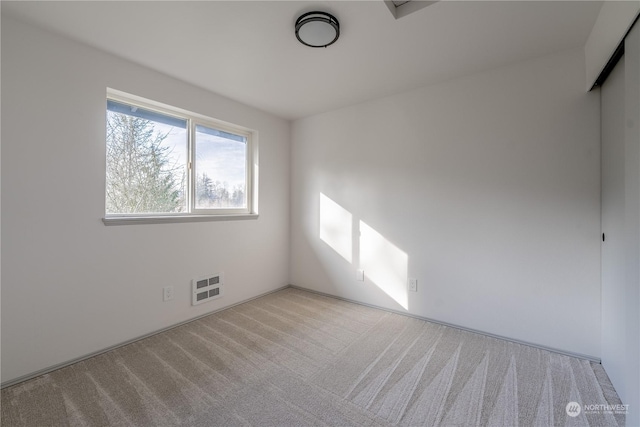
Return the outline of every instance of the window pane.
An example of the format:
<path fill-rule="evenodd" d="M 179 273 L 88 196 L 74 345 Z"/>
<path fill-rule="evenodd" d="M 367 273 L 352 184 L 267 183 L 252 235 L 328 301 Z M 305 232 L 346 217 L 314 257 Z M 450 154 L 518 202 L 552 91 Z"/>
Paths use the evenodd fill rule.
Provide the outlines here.
<path fill-rule="evenodd" d="M 107 104 L 107 161 L 106 184 L 106 214 L 144 213 L 176 213 L 186 211 L 187 147 L 187 121 L 133 106 L 109 100 Z"/>
<path fill-rule="evenodd" d="M 246 175 L 247 137 L 229 133 L 203 126 L 197 125 L 195 135 L 195 209 L 238 208 L 247 208 L 246 196 L 247 190 Z"/>

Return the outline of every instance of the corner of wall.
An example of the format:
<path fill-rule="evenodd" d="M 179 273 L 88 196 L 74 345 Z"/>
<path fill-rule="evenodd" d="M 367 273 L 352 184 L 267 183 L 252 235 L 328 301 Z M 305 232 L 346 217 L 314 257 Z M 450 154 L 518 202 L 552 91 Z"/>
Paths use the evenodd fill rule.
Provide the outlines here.
<path fill-rule="evenodd" d="M 640 2 L 636 1 L 604 1 L 603 5 L 585 44 L 584 49 L 585 53 L 586 85 L 587 92 L 592 89 L 596 81 L 616 49 L 622 41 L 640 12 Z"/>

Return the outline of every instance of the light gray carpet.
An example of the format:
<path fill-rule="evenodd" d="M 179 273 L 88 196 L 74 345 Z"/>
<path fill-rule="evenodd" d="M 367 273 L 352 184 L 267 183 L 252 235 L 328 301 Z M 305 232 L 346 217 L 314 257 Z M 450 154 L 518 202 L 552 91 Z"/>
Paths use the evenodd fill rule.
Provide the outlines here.
<path fill-rule="evenodd" d="M 2 426 L 175 426 L 421 426 L 444 425 L 470 426 L 561 425 L 599 426 L 624 424 L 624 416 L 583 413 L 571 419 L 564 410 L 570 400 L 585 404 L 621 403 L 600 365 L 522 345 L 491 338 L 294 289 L 288 288 L 6 389 L 2 391 Z"/>

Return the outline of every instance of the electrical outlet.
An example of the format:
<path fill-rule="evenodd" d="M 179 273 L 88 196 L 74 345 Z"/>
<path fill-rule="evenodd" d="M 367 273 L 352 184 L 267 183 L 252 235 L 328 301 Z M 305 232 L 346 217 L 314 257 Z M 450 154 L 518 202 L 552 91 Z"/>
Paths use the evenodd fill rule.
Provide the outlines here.
<path fill-rule="evenodd" d="M 364 270 L 360 269 L 359 268 L 356 272 L 356 280 L 359 281 L 364 281 Z"/>
<path fill-rule="evenodd" d="M 172 286 L 167 286 L 163 288 L 163 301 L 165 301 L 165 302 L 173 299 L 174 295 L 174 287 Z"/>
<path fill-rule="evenodd" d="M 408 281 L 408 287 L 409 291 L 413 292 L 417 292 L 417 279 L 415 278 L 409 278 Z"/>

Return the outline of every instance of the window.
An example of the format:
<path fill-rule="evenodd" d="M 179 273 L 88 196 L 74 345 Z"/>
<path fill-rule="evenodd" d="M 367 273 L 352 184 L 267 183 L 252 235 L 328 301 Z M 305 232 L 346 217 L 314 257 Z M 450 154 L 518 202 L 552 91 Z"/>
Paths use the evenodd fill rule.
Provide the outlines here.
<path fill-rule="evenodd" d="M 196 114 L 115 91 L 109 90 L 107 94 L 106 141 L 106 208 L 105 223 L 156 222 L 213 219 L 244 216 L 256 216 L 252 181 L 255 155 L 251 131 Z"/>

